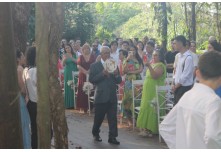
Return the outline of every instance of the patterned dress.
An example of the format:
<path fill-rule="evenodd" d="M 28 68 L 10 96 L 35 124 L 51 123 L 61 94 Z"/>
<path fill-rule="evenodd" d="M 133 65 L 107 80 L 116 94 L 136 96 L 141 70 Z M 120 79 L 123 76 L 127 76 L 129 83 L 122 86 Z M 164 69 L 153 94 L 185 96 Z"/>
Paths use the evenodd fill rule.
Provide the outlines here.
<path fill-rule="evenodd" d="M 132 112 L 133 108 L 132 105 L 133 101 L 132 94 L 132 80 L 141 80 L 141 75 L 139 74 L 126 74 L 125 82 L 124 86 L 124 90 L 123 101 L 122 100 L 124 113 L 125 114 L 127 118 L 131 118 L 132 116 Z M 130 72 L 131 71 L 138 70 L 140 66 L 139 62 L 136 60 L 131 60 L 127 61 L 125 60 L 123 64 L 123 66 L 128 66 Z M 137 94 L 136 91 L 135 94 Z"/>

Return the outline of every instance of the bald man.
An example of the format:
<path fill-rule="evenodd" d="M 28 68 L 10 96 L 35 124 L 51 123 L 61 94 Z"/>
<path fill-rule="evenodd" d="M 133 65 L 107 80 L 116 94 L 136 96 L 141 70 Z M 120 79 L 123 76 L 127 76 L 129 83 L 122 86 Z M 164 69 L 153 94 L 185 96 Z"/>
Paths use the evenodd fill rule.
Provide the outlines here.
<path fill-rule="evenodd" d="M 122 79 L 119 72 L 118 68 L 113 72 L 115 73 L 109 73 L 104 69 L 103 65 L 105 61 L 109 58 L 110 58 L 110 48 L 106 46 L 102 46 L 100 55 L 101 57 L 100 61 L 96 62 L 95 63 L 91 65 L 89 75 L 89 81 L 95 85 L 96 86 L 95 93 L 95 99 L 94 103 L 95 109 L 94 123 L 92 131 L 93 136 L 95 141 L 99 142 L 103 141 L 102 140 L 99 134 L 100 130 L 100 127 L 104 119 L 105 115 L 106 113 L 107 115 L 108 122 L 109 128 L 109 137 L 108 142 L 112 144 L 118 145 L 121 143 L 115 138 L 118 136 L 117 119 L 117 97 L 116 93 L 117 85 L 121 83 Z"/>

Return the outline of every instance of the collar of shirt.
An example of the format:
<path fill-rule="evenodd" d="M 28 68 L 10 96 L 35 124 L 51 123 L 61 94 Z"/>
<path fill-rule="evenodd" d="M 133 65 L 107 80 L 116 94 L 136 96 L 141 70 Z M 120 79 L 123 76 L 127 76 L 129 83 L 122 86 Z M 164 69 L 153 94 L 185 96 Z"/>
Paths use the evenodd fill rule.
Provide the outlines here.
<path fill-rule="evenodd" d="M 180 53 L 181 57 L 189 55 L 191 55 L 190 51 L 189 50 L 185 51 L 182 55 L 182 53 Z"/>
<path fill-rule="evenodd" d="M 194 86 L 194 88 L 200 88 L 200 90 L 202 90 L 208 93 L 212 93 L 215 94 L 215 91 L 213 89 L 206 85 L 201 83 L 195 83 Z"/>
<path fill-rule="evenodd" d="M 103 66 L 104 62 L 104 61 L 101 57 L 101 62 Z"/>

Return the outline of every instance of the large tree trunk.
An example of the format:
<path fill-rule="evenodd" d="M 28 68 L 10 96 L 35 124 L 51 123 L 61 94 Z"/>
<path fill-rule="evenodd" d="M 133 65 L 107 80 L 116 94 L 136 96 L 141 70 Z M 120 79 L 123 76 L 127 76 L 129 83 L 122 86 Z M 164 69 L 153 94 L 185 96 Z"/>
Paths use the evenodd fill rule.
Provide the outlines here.
<path fill-rule="evenodd" d="M 191 5 L 192 9 L 191 7 L 192 13 L 192 21 L 191 24 L 192 22 L 191 28 L 192 26 L 192 32 L 191 36 L 192 34 L 191 39 L 195 41 L 196 41 L 196 14 L 195 10 L 196 2 L 191 2 Z"/>
<path fill-rule="evenodd" d="M 162 35 L 161 33 L 162 39 L 162 46 L 164 49 L 164 51 L 167 51 L 167 23 L 168 25 L 167 18 L 167 11 L 166 2 L 161 2 L 162 13 L 163 19 L 162 18 L 162 23 L 163 27 L 162 25 L 163 30 L 162 28 Z"/>
<path fill-rule="evenodd" d="M 54 133 L 55 148 L 68 148 L 68 128 L 65 115 L 64 98 L 62 94 L 61 88 L 60 84 L 58 80 L 58 71 L 57 67 L 58 59 L 58 52 L 62 35 L 63 28 L 64 24 L 64 8 L 63 3 L 52 3 L 50 6 L 51 13 L 49 13 L 53 15 L 49 16 L 50 20 L 50 27 L 51 27 L 49 32 L 50 36 L 49 38 L 50 62 L 49 79 L 50 97 L 51 109 L 52 113 L 51 114 Z"/>
<path fill-rule="evenodd" d="M 188 15 L 187 4 L 188 3 L 184 2 L 184 6 L 185 18 L 187 30 L 188 35 L 187 38 L 190 39 L 190 31 L 189 22 Z"/>
<path fill-rule="evenodd" d="M 218 41 L 221 42 L 221 30 L 220 32 L 221 26 L 220 24 L 221 22 L 219 18 L 219 7 L 220 3 L 216 2 L 215 4 L 216 10 L 216 19 L 217 27 L 218 37 Z"/>
<path fill-rule="evenodd" d="M 44 83 L 46 89 L 48 89 L 47 94 L 50 95 L 46 98 L 50 100 L 50 110 L 47 102 L 47 107 L 47 121 L 49 121 L 49 111 L 51 110 L 50 114 L 53 126 L 55 141 L 55 148 L 68 148 L 68 140 L 67 135 L 68 137 L 67 130 L 68 132 L 67 124 L 65 116 L 65 111 L 63 98 L 60 85 L 58 79 L 58 71 L 57 67 L 58 55 L 59 43 L 61 39 L 62 29 L 64 21 L 64 12 L 62 3 L 36 3 L 36 23 L 38 24 L 36 30 L 37 35 L 36 37 L 37 49 L 40 55 L 40 52 L 42 49 L 42 54 L 45 57 L 41 58 L 39 54 L 39 60 L 36 61 L 42 62 L 44 59 L 46 63 L 41 63 L 41 69 L 43 65 L 46 77 L 47 75 L 47 83 Z M 46 143 L 48 147 L 48 138 L 49 133 L 48 127 L 46 131 L 47 133 L 47 141 L 43 138 L 43 134 L 39 136 L 39 140 L 42 140 L 42 146 L 44 141 Z M 40 117 L 44 117 L 42 113 L 38 113 L 39 119 L 40 121 Z M 38 148 L 43 148 L 40 144 Z M 41 103 L 40 99 L 39 100 Z"/>
<path fill-rule="evenodd" d="M 14 40 L 16 49 L 20 49 L 23 52 L 25 52 L 27 40 L 28 32 L 28 22 L 30 14 L 30 12 L 34 3 L 20 2 L 14 2 L 16 3 L 12 3 L 12 15 L 14 26 L 13 25 L 14 35 Z"/>
<path fill-rule="evenodd" d="M 49 47 L 48 36 L 49 24 L 46 18 L 47 17 L 49 12 L 43 3 L 36 3 L 36 42 L 37 56 L 36 60 L 37 70 L 37 88 L 38 96 L 37 115 L 38 137 L 38 148 L 42 148 L 47 149 L 51 147 L 51 142 L 50 138 L 51 134 L 50 131 L 51 126 L 50 119 L 50 112 L 49 91 L 49 50 L 48 45 Z"/>
<path fill-rule="evenodd" d="M 19 99 L 20 97 L 17 76 L 15 51 L 14 47 L 13 32 L 12 18 L 11 9 L 11 3 L 0 3 L 0 54 L 1 58 L 0 63 L 0 148 L 6 149 L 11 148 L 23 148 L 22 135 L 20 117 Z"/>

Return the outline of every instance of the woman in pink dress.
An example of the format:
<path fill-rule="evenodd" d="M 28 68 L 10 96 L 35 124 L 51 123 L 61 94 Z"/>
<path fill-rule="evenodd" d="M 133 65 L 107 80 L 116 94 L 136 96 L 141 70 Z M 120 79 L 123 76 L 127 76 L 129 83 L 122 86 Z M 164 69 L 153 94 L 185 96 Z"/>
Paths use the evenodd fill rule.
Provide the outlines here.
<path fill-rule="evenodd" d="M 80 111 L 80 113 L 82 109 L 85 112 L 83 113 L 87 113 L 88 107 L 88 96 L 83 90 L 84 82 L 86 82 L 86 75 L 89 74 L 89 69 L 91 64 L 95 62 L 96 59 L 94 55 L 92 55 L 90 51 L 90 47 L 87 43 L 83 45 L 82 50 L 82 55 L 80 55 L 77 62 L 79 71 L 78 87 L 77 98 L 77 109 L 81 110 Z"/>

